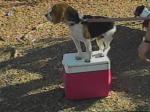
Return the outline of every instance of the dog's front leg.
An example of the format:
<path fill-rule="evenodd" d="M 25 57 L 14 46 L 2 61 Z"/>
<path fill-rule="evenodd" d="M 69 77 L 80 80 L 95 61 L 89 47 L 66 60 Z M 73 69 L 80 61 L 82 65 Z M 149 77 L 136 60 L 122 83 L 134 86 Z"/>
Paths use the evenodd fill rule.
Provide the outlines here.
<path fill-rule="evenodd" d="M 91 41 L 90 39 L 86 39 L 84 43 L 86 48 L 86 55 L 87 53 L 85 60 L 85 62 L 90 62 L 92 50 Z"/>
<path fill-rule="evenodd" d="M 97 44 L 99 48 L 99 56 L 97 57 L 104 57 L 104 51 L 105 47 L 104 44 L 103 39 L 96 39 Z"/>
<path fill-rule="evenodd" d="M 72 38 L 75 45 L 78 53 L 77 54 L 75 58 L 77 60 L 81 60 L 82 58 L 82 51 L 80 41 L 74 38 Z"/>

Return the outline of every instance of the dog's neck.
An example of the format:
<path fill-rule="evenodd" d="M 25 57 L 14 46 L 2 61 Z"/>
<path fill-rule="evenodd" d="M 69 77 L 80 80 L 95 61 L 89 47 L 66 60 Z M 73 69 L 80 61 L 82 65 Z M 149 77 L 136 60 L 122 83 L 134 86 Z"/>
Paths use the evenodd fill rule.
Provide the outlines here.
<path fill-rule="evenodd" d="M 79 15 L 79 20 L 77 21 L 69 21 L 68 20 L 67 25 L 72 26 L 77 25 L 75 24 L 80 24 L 82 20 L 84 15 L 80 14 Z"/>
<path fill-rule="evenodd" d="M 148 8 L 144 8 L 144 9 L 140 15 L 140 17 L 146 17 L 150 16 L 150 10 L 149 12 Z"/>

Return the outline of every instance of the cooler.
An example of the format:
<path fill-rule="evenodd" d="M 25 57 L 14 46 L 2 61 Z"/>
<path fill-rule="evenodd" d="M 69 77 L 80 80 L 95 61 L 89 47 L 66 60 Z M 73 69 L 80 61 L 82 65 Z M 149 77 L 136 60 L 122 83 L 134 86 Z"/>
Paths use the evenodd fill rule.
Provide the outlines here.
<path fill-rule="evenodd" d="M 110 90 L 111 82 L 111 76 L 110 61 L 108 57 L 99 57 L 98 54 L 100 52 L 94 51 L 92 54 L 91 62 L 89 63 L 84 62 L 84 60 L 75 60 L 75 57 L 76 53 L 74 53 L 64 54 L 62 64 L 63 62 L 64 68 L 64 82 L 65 96 L 67 99 L 78 100 L 91 98 L 98 97 L 104 97 L 108 96 Z"/>

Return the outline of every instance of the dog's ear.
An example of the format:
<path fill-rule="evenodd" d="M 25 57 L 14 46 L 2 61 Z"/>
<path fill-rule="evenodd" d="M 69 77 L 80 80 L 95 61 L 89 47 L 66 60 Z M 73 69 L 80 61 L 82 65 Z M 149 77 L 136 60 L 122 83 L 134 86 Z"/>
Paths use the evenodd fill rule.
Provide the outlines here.
<path fill-rule="evenodd" d="M 60 7 L 59 9 L 58 5 L 54 5 L 52 8 L 51 12 L 50 13 L 53 19 L 53 23 L 59 23 L 60 21 L 61 16 L 60 11 Z"/>
<path fill-rule="evenodd" d="M 68 6 L 67 4 L 57 4 L 53 6 L 52 9 L 51 14 L 53 17 L 53 22 L 56 23 L 62 22 L 64 19 L 64 15 Z"/>
<path fill-rule="evenodd" d="M 134 13 L 135 17 L 137 16 L 141 16 L 140 15 L 143 11 L 145 7 L 144 5 L 140 5 L 142 6 L 138 6 L 135 10 Z"/>
<path fill-rule="evenodd" d="M 77 10 L 73 9 L 72 7 L 68 7 L 66 10 L 65 15 L 66 18 L 64 18 L 68 21 L 69 21 L 77 23 L 80 21 L 79 15 Z"/>

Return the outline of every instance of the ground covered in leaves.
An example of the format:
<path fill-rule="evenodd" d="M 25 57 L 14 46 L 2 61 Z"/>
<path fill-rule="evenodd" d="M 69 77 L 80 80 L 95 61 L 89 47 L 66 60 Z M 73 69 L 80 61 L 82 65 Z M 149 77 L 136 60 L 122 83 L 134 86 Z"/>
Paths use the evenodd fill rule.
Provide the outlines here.
<path fill-rule="evenodd" d="M 61 76 L 61 72 L 63 68 L 61 63 L 63 54 L 70 52 L 76 52 L 75 46 L 69 37 L 70 34 L 67 27 L 63 24 L 54 25 L 46 21 L 44 15 L 53 4 L 63 1 L 61 0 L 20 0 L 16 1 L 6 0 L 1 0 L 0 3 L 0 112 L 56 112 L 61 110 L 64 111 L 88 111 L 92 112 L 101 111 L 146 111 L 150 110 L 150 91 L 149 87 L 150 83 L 150 68 L 149 64 L 145 64 L 140 61 L 137 55 L 137 48 L 141 41 L 144 34 L 140 22 L 116 22 L 118 30 L 114 37 L 109 54 L 113 73 L 112 90 L 107 98 L 100 98 L 78 101 L 71 101 L 64 98 L 64 91 L 58 87 L 62 83 Z M 80 13 L 85 14 L 99 15 L 113 17 L 128 17 L 133 16 L 133 11 L 135 7 L 141 4 L 148 4 L 143 0 L 73 0 L 63 0 L 68 4 L 77 9 Z M 34 40 L 34 46 L 31 44 Z"/>

